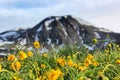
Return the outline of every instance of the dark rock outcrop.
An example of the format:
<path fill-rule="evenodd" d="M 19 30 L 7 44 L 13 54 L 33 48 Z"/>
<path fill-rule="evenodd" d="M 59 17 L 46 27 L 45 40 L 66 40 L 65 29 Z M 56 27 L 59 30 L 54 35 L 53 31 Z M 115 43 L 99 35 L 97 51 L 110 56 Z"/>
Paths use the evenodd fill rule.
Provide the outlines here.
<path fill-rule="evenodd" d="M 95 38 L 99 40 L 107 40 L 109 42 L 111 38 L 111 40 L 114 42 L 120 45 L 120 34 L 118 33 L 111 32 L 111 31 L 99 28 L 96 27 L 91 24 L 88 23 L 81 19 L 79 19 L 69 15 L 65 16 L 52 16 L 45 19 L 38 24 L 32 28 L 28 29 L 20 29 L 16 31 L 15 30 L 3 32 L 4 33 L 0 33 L 0 39 L 2 42 L 6 42 L 7 41 L 11 42 L 11 41 L 15 43 L 23 43 L 24 40 L 24 44 L 30 44 L 35 41 L 40 41 L 40 42 L 45 48 L 50 49 L 53 47 L 51 46 L 55 46 L 67 44 L 75 44 L 81 46 L 85 45 L 90 49 L 95 47 L 102 48 L 105 44 L 106 46 L 107 42 L 100 42 L 93 46 L 89 46 L 87 45 L 92 44 L 92 40 Z M 108 34 L 110 38 L 110 39 L 107 36 Z"/>

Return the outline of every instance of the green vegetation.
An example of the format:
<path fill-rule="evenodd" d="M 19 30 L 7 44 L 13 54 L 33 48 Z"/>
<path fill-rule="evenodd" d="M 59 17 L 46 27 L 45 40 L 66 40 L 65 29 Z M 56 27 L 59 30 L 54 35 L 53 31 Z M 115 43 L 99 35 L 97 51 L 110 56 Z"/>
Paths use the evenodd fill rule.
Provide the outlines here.
<path fill-rule="evenodd" d="M 53 50 L 46 53 L 42 53 L 42 55 L 39 51 L 39 47 L 40 47 L 39 43 L 34 43 L 34 45 L 33 50 L 29 51 L 25 49 L 17 49 L 17 54 L 14 54 L 8 55 L 6 59 L 1 58 L 0 61 L 0 80 L 120 80 L 120 48 L 119 46 L 112 43 L 109 43 L 106 47 L 105 49 L 100 50 L 90 51 L 84 47 L 78 48 L 74 46 L 70 47 L 66 47 L 58 49 L 60 51 Z"/>

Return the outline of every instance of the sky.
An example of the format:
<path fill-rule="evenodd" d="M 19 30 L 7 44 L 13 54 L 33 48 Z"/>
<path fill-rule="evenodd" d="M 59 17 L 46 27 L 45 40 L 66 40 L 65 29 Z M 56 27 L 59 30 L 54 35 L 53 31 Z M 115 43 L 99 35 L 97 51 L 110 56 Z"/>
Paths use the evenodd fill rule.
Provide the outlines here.
<path fill-rule="evenodd" d="M 21 27 L 22 28 L 29 28 L 33 27 L 37 24 L 42 20 L 47 17 L 51 16 L 55 16 L 72 15 L 78 17 L 87 21 L 98 27 L 103 28 L 105 28 L 115 32 L 120 32 L 120 0 L 0 0 L 0 32 L 17 28 Z"/>

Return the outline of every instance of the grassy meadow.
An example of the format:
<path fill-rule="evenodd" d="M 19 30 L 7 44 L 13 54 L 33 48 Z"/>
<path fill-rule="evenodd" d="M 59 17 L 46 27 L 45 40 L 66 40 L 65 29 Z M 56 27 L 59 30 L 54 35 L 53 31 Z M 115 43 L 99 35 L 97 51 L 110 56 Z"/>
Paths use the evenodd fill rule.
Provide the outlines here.
<path fill-rule="evenodd" d="M 109 43 L 105 48 L 101 50 L 97 49 L 93 51 L 89 51 L 87 48 L 83 47 L 79 48 L 75 46 L 68 46 L 61 48 L 58 49 L 60 50 L 52 50 L 48 52 L 44 53 L 40 53 L 39 50 L 40 46 L 39 42 L 35 41 L 32 46 L 33 46 L 33 49 L 31 50 L 30 51 L 24 48 L 19 48 L 5 58 L 0 58 L 0 80 L 120 80 L 120 46 L 113 43 Z"/>

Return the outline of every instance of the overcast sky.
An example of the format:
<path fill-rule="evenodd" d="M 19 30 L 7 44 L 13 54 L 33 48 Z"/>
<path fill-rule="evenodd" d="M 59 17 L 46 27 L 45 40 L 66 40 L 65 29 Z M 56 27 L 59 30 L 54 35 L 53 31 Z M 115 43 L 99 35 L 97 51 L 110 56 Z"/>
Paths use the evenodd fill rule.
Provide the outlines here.
<path fill-rule="evenodd" d="M 0 32 L 7 30 L 8 30 L 20 27 L 24 28 L 28 27 L 32 27 L 38 23 L 43 19 L 47 17 L 52 15 L 55 16 L 68 15 L 68 14 L 76 16 L 90 22 L 98 27 L 101 27 L 109 29 L 113 31 L 120 32 L 120 0 L 0 0 Z"/>

